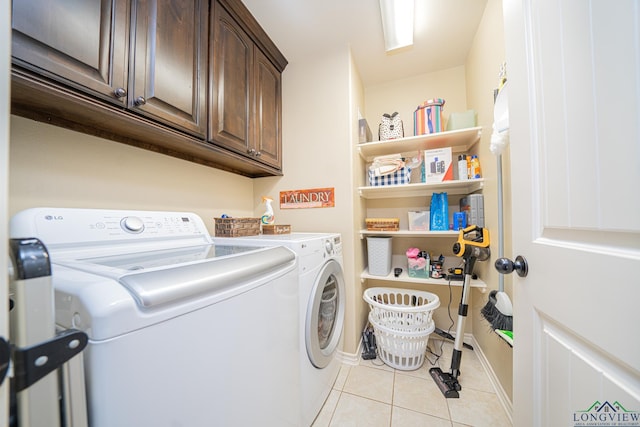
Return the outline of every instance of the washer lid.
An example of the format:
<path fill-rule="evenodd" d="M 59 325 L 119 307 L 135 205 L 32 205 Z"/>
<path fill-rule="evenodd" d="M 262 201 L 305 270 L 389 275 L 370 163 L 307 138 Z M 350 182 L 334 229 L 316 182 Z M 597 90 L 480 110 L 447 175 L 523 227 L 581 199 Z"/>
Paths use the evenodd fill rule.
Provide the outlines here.
<path fill-rule="evenodd" d="M 57 264 L 98 275 L 115 279 L 131 293 L 140 307 L 148 308 L 208 294 L 224 292 L 252 279 L 263 277 L 287 264 L 295 262 L 295 253 L 283 247 L 262 248 L 230 246 L 202 245 L 172 250 L 149 251 L 131 254 L 62 261 L 53 261 Z"/>

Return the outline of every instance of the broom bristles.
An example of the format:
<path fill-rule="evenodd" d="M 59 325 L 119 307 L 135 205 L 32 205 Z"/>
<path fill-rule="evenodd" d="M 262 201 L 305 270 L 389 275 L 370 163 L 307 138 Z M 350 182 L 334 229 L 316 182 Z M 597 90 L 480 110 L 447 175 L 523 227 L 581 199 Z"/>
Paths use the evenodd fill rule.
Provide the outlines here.
<path fill-rule="evenodd" d="M 511 315 L 507 315 L 501 312 L 497 306 L 497 290 L 490 291 L 489 299 L 486 305 L 482 308 L 481 313 L 490 325 L 492 330 L 496 329 L 503 330 L 513 330 L 513 318 Z"/>

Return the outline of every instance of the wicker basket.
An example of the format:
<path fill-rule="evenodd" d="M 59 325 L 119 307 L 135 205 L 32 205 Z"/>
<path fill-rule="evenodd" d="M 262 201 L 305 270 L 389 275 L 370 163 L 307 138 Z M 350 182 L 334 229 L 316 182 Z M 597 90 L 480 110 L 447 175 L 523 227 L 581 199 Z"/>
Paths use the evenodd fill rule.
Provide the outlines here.
<path fill-rule="evenodd" d="M 366 218 L 365 220 L 367 231 L 399 231 L 399 218 Z"/>
<path fill-rule="evenodd" d="M 260 226 L 261 222 L 260 218 L 214 218 L 215 222 L 215 237 L 239 237 L 259 235 L 260 233 Z"/>

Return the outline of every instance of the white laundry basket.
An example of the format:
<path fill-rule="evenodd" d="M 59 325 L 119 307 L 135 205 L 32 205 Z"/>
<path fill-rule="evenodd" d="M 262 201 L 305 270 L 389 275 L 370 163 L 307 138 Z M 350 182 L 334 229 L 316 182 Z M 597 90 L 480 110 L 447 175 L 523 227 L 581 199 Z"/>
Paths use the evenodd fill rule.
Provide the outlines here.
<path fill-rule="evenodd" d="M 373 326 L 381 360 L 391 367 L 402 370 L 412 370 L 420 368 L 424 361 L 424 355 L 430 334 L 436 329 L 432 317 L 433 311 L 441 304 L 436 294 L 423 291 L 387 288 L 370 288 L 364 291 L 363 297 L 370 307 L 369 321 Z"/>

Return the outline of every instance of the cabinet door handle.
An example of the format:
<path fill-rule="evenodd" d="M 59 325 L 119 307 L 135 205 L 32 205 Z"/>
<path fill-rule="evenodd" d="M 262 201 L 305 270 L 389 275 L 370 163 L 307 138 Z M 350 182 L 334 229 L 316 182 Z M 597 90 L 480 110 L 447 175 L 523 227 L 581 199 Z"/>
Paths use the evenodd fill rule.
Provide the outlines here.
<path fill-rule="evenodd" d="M 114 90 L 114 96 L 119 99 L 123 98 L 125 97 L 127 93 L 125 89 L 120 87 Z"/>
<path fill-rule="evenodd" d="M 253 156 L 257 155 L 256 154 L 256 150 L 252 148 L 250 149 L 249 150 L 248 148 L 247 153 Z"/>
<path fill-rule="evenodd" d="M 259 151 L 258 150 L 255 154 L 256 157 L 260 157 L 262 153 Z"/>
<path fill-rule="evenodd" d="M 139 96 L 135 98 L 134 103 L 137 106 L 141 106 L 145 104 L 146 104 L 146 100 L 143 96 Z"/>

